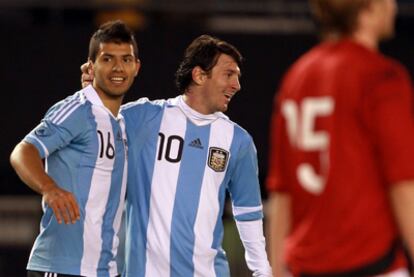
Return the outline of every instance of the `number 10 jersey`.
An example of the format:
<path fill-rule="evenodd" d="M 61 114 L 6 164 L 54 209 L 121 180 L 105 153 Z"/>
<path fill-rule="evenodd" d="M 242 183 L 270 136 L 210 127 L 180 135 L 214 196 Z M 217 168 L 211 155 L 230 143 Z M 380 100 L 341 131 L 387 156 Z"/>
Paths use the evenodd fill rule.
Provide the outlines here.
<path fill-rule="evenodd" d="M 129 172 L 127 190 L 127 209 L 126 276 L 230 276 L 225 254 L 221 247 L 223 232 L 222 220 L 226 191 L 230 193 L 235 219 L 239 221 L 259 220 L 263 216 L 257 172 L 257 163 L 256 150 L 251 137 L 246 131 L 231 121 L 222 113 L 203 115 L 198 113 L 185 104 L 181 96 L 173 99 L 157 101 L 150 101 L 143 99 L 125 106 L 122 112 L 126 120 L 129 143 Z"/>

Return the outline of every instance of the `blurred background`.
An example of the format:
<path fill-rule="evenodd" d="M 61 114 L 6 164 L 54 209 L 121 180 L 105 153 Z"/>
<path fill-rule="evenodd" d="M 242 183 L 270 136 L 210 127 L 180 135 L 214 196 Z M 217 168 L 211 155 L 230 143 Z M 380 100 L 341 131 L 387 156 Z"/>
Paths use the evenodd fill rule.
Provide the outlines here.
<path fill-rule="evenodd" d="M 245 57 L 241 80 L 242 90 L 232 101 L 228 114 L 230 118 L 248 130 L 253 137 L 258 151 L 261 184 L 263 184 L 267 171 L 268 127 L 274 95 L 283 73 L 294 60 L 318 41 L 313 23 L 310 18 L 307 2 L 303 0 L 0 0 L 0 32 L 1 80 L 3 103 L 0 156 L 0 277 L 25 276 L 25 268 L 30 249 L 39 228 L 39 219 L 41 215 L 40 198 L 19 181 L 9 164 L 8 157 L 13 148 L 40 120 L 51 105 L 80 88 L 80 65 L 87 60 L 89 38 L 99 24 L 111 19 L 123 19 L 135 30 L 140 50 L 141 71 L 131 91 L 126 98 L 127 102 L 146 95 L 152 99 L 173 97 L 177 95 L 174 85 L 174 74 L 185 48 L 195 37 L 205 33 L 219 37 L 235 45 Z M 412 75 L 414 70 L 414 0 L 399 1 L 399 12 L 395 38 L 381 46 L 383 52 L 395 58 L 407 66 Z M 229 212 L 225 215 L 226 231 L 224 246 L 228 253 L 231 266 L 232 276 L 248 276 L 239 239 Z M 262 186 L 263 199 L 267 198 L 266 191 Z"/>

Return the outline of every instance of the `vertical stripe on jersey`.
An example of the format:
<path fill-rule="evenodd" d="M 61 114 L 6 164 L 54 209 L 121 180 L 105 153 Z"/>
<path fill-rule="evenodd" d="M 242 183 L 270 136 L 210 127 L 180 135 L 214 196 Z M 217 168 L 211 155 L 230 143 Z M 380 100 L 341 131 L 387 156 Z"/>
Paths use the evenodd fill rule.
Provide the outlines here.
<path fill-rule="evenodd" d="M 166 157 L 173 158 L 177 157 L 180 142 L 179 137 L 183 139 L 185 135 L 186 123 L 186 119 L 179 109 L 170 108 L 166 108 L 164 112 L 160 128 L 161 135 L 158 139 L 158 144 L 151 186 L 150 207 L 147 233 L 146 272 L 145 276 L 170 276 L 170 261 L 159 258 L 165 256 L 167 260 L 170 255 L 170 237 L 172 213 L 174 205 L 176 190 L 176 186 L 172 185 L 177 183 L 179 171 L 180 163 L 167 161 Z M 160 256 L 156 253 L 162 253 Z"/>
<path fill-rule="evenodd" d="M 227 259 L 225 252 L 222 248 L 222 244 L 224 233 L 223 227 L 222 220 L 223 211 L 225 207 L 226 195 L 227 186 L 221 185 L 219 191 L 218 202 L 219 200 L 220 206 L 219 216 L 217 219 L 217 223 L 213 235 L 213 240 L 212 247 L 219 250 L 215 258 L 214 264 L 215 268 L 215 276 L 230 276 L 229 267 Z M 222 181 L 227 184 L 227 181 Z M 232 150 L 230 153 L 234 153 Z"/>
<path fill-rule="evenodd" d="M 183 159 L 181 160 L 180 173 L 178 179 L 178 184 L 175 199 L 171 230 L 171 251 L 170 255 L 171 271 L 171 276 L 193 276 L 194 272 L 193 261 L 193 248 L 195 237 L 193 227 L 189 231 L 188 227 L 194 226 L 197 213 L 200 196 L 201 187 L 205 169 L 206 157 L 208 156 L 208 152 L 210 125 L 202 126 L 195 126 L 188 119 L 185 140 Z M 196 147 L 188 145 L 197 140 L 202 143 Z"/>
<path fill-rule="evenodd" d="M 109 233 L 102 234 L 103 246 L 104 249 L 112 249 L 112 252 L 103 252 L 99 261 L 98 269 L 106 269 L 107 265 L 109 265 L 109 270 L 110 276 L 117 274 L 117 267 L 116 262 L 111 259 L 115 258 L 117 246 L 120 244 L 117 236 L 116 230 L 119 230 L 124 204 L 124 200 L 126 185 L 127 164 L 124 147 L 124 140 L 126 136 L 124 127 L 121 130 L 118 124 L 111 116 L 112 127 L 115 132 L 113 145 L 114 145 L 116 154 L 115 155 L 114 168 L 123 168 L 123 171 L 113 171 L 109 195 L 109 200 L 105 208 L 106 212 L 103 218 L 102 228 L 106 230 L 112 230 Z M 122 183 L 117 183 L 117 180 L 122 180 Z M 110 221 L 113 217 L 114 221 Z"/>
<path fill-rule="evenodd" d="M 83 240 L 83 254 L 81 264 L 80 275 L 88 276 L 94 268 L 97 268 L 100 257 L 97 253 L 101 253 L 102 245 L 102 237 L 94 234 L 101 234 L 102 230 L 103 218 L 107 204 L 111 186 L 112 175 L 115 159 L 106 158 L 105 154 L 101 159 L 99 156 L 101 151 L 97 151 L 98 157 L 93 172 L 88 197 L 85 208 L 85 214 Z M 115 137 L 112 127 L 111 118 L 107 112 L 102 112 L 101 107 L 92 106 L 92 112 L 94 115 L 98 130 L 104 131 L 103 137 L 103 141 L 99 139 L 99 150 L 106 146 L 105 144 L 108 143 L 108 136 L 107 134 L 109 131 L 111 139 Z M 105 141 L 104 145 L 100 145 Z"/>
<path fill-rule="evenodd" d="M 214 233 L 220 211 L 220 204 L 218 200 L 220 187 L 226 174 L 226 170 L 222 172 L 214 172 L 206 163 L 204 176 L 201 190 L 197 216 L 194 227 L 195 237 L 194 254 L 193 258 L 194 268 L 194 276 L 215 276 L 214 262 L 217 252 L 212 246 L 214 239 Z M 211 124 L 210 139 L 209 147 L 218 147 L 223 149 L 229 151 L 233 139 L 234 127 L 232 124 L 224 120 L 216 120 Z M 228 162 L 231 157 L 227 157 Z"/>
<path fill-rule="evenodd" d="M 124 210 L 125 206 L 126 188 L 127 184 L 128 168 L 128 152 L 127 154 L 128 144 L 126 131 L 125 120 L 120 121 L 120 125 L 122 129 L 123 146 L 124 160 L 124 164 L 122 181 L 122 185 L 121 192 L 119 196 L 119 204 L 114 222 L 113 228 L 119 232 L 116 234 L 115 239 L 113 243 L 113 255 L 117 254 L 116 250 L 120 244 L 119 237 L 121 231 L 121 227 Z M 112 270 L 115 270 L 117 266 L 113 260 L 110 265 L 111 270 L 110 272 L 112 277 Z"/>

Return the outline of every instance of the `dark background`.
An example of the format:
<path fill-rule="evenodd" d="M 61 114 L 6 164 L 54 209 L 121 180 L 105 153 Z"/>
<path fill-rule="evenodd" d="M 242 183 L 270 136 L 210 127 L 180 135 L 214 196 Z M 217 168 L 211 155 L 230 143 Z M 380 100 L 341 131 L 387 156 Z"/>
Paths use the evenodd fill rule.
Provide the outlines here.
<path fill-rule="evenodd" d="M 274 94 L 284 72 L 295 59 L 318 41 L 306 3 L 302 1 L 239 0 L 206 1 L 149 1 L 120 1 L 58 1 L 0 0 L 0 74 L 2 97 L 0 164 L 0 276 L 22 276 L 32 241 L 32 228 L 37 233 L 40 205 L 33 204 L 33 197 L 38 202 L 40 198 L 19 181 L 9 164 L 9 156 L 14 146 L 37 124 L 51 105 L 80 88 L 80 65 L 86 61 L 89 38 L 99 24 L 107 19 L 122 18 L 131 24 L 136 31 L 142 65 L 140 73 L 132 89 L 126 97 L 126 102 L 145 96 L 151 99 L 173 97 L 177 95 L 174 85 L 174 74 L 185 48 L 195 37 L 205 33 L 217 36 L 235 45 L 246 59 L 242 68 L 241 91 L 232 101 L 228 113 L 229 117 L 250 132 L 257 146 L 260 170 L 259 175 L 263 185 L 267 170 L 268 128 Z M 383 52 L 395 58 L 408 67 L 410 73 L 414 73 L 414 6 L 411 1 L 400 1 L 400 14 L 397 20 L 396 38 L 380 46 Z M 28 228 L 24 243 L 19 243 L 18 230 Z M 263 198 L 268 197 L 262 187 Z"/>

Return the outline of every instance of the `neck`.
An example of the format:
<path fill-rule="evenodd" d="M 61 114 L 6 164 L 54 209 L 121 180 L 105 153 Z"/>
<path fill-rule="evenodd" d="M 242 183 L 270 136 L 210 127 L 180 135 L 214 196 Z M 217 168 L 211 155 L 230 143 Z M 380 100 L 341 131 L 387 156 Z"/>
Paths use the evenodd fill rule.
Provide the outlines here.
<path fill-rule="evenodd" d="M 191 108 L 201 114 L 207 115 L 215 113 L 214 112 L 209 111 L 205 104 L 205 101 L 199 97 L 195 97 L 196 93 L 188 89 L 183 95 L 183 99 L 186 104 Z"/>
<path fill-rule="evenodd" d="M 123 100 L 123 95 L 119 96 L 111 96 L 95 88 L 95 89 L 103 104 L 112 114 L 115 117 L 117 117 Z"/>
<path fill-rule="evenodd" d="M 368 7 L 361 11 L 357 17 L 356 26 L 352 34 L 351 33 L 351 38 L 356 42 L 372 50 L 377 51 L 380 39 L 378 33 L 378 18 L 377 13 L 373 12 L 374 7 Z"/>
<path fill-rule="evenodd" d="M 362 30 L 358 30 L 349 36 L 349 38 L 355 42 L 364 46 L 369 49 L 376 50 L 378 49 L 378 39 L 370 32 L 366 32 Z M 330 34 L 325 34 L 325 36 L 323 37 L 325 41 L 336 41 L 344 38 L 348 36 L 346 36 L 336 33 L 328 33 Z"/>
<path fill-rule="evenodd" d="M 355 32 L 354 33 L 351 38 L 358 43 L 359 43 L 368 48 L 376 51 L 377 49 L 378 51 L 378 45 L 379 43 L 377 38 L 372 32 L 368 32 L 363 30 L 359 30 Z"/>
<path fill-rule="evenodd" d="M 116 117 L 117 117 L 121 106 L 123 97 L 120 97 L 120 99 L 109 100 L 105 100 L 101 98 L 103 103 L 106 108 L 108 108 L 115 118 Z"/>

